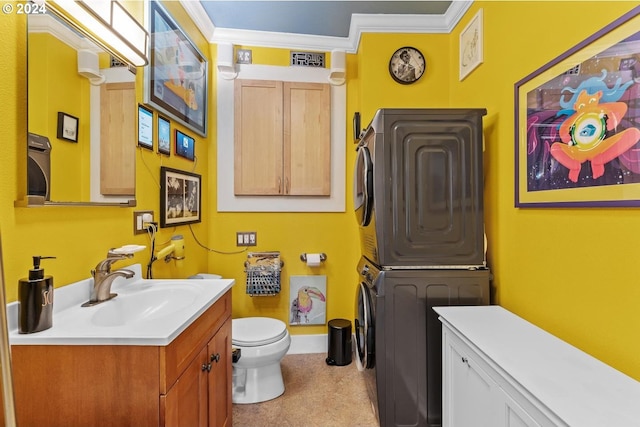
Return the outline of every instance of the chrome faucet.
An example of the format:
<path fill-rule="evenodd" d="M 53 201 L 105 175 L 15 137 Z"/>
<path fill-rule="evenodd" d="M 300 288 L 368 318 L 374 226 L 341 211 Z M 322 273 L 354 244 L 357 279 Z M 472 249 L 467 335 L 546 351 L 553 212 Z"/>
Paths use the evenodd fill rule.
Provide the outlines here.
<path fill-rule="evenodd" d="M 110 292 L 112 283 L 116 277 L 121 277 L 130 278 L 134 276 L 134 271 L 123 269 L 111 272 L 111 265 L 117 261 L 132 257 L 134 255 L 130 253 L 127 254 L 115 253 L 112 248 L 107 254 L 107 257 L 97 264 L 96 268 L 90 272 L 94 280 L 93 286 L 91 293 L 90 300 L 81 305 L 84 307 L 92 306 L 110 300 L 118 295 Z"/>

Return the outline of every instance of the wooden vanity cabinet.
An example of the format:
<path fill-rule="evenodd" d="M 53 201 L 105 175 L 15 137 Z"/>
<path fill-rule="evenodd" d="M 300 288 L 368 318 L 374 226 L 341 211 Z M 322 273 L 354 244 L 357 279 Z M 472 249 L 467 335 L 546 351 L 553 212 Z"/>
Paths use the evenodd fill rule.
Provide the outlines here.
<path fill-rule="evenodd" d="M 206 346 L 197 355 L 166 394 L 161 396 L 161 405 L 164 409 L 160 412 L 165 413 L 165 421 L 160 423 L 165 427 L 231 427 L 231 321 L 227 320 L 220 328 Z"/>
<path fill-rule="evenodd" d="M 227 292 L 167 346 L 105 345 L 12 345 L 12 358 L 17 419 L 20 427 L 41 426 L 87 427 L 92 426 L 158 426 L 162 427 L 189 426 L 231 427 L 231 383 L 232 379 L 231 344 L 231 290 Z"/>

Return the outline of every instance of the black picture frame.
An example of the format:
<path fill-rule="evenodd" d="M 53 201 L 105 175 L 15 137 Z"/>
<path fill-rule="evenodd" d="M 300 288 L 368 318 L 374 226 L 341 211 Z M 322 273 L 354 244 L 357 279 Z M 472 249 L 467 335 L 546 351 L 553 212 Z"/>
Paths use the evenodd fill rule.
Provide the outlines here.
<path fill-rule="evenodd" d="M 169 119 L 159 114 L 157 118 L 158 146 L 158 153 L 169 155 L 171 154 L 171 123 Z"/>
<path fill-rule="evenodd" d="M 138 113 L 137 117 L 138 131 L 138 146 L 149 150 L 153 150 L 153 117 L 154 115 L 153 110 L 150 109 L 141 104 L 138 104 Z"/>
<path fill-rule="evenodd" d="M 201 222 L 202 215 L 201 208 L 201 197 L 202 193 L 201 180 L 201 175 L 163 166 L 161 170 L 160 211 L 160 227 L 164 228 Z"/>
<path fill-rule="evenodd" d="M 195 160 L 195 139 L 188 135 L 177 129 L 175 131 L 175 153 L 176 155 L 187 159 L 193 161 Z"/>
<path fill-rule="evenodd" d="M 157 1 L 150 1 L 149 6 L 150 59 L 150 63 L 145 72 L 145 103 L 182 124 L 201 136 L 207 136 L 208 98 L 208 62 L 204 56 L 178 25 L 167 11 Z"/>
<path fill-rule="evenodd" d="M 79 118 L 63 112 L 58 112 L 57 127 L 57 138 L 76 143 L 78 142 Z"/>

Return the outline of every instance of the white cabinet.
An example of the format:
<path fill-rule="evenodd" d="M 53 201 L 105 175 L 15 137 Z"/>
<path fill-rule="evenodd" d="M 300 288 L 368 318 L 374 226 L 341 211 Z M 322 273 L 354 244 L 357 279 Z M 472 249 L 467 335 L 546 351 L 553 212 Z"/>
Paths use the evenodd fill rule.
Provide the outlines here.
<path fill-rule="evenodd" d="M 492 377 L 490 369 L 476 353 L 445 328 L 443 335 L 443 407 L 443 426 L 494 427 L 498 426 L 523 427 L 537 427 L 541 425 L 530 415 L 522 409 L 518 403 L 505 392 Z M 552 422 L 544 425 L 554 425 Z"/>
<path fill-rule="evenodd" d="M 552 335 L 498 306 L 480 306 L 476 307 L 435 307 L 442 323 L 443 385 L 443 427 L 526 427 L 571 426 L 590 427 L 614 426 L 627 427 L 640 426 L 640 383 Z"/>
<path fill-rule="evenodd" d="M 464 347 L 453 342 L 455 338 L 445 334 L 443 342 L 444 355 L 443 386 L 443 414 L 445 418 L 444 425 L 459 426 L 483 426 L 490 427 L 502 425 L 499 420 L 498 386 L 484 370 L 478 365 L 476 361 Z"/>

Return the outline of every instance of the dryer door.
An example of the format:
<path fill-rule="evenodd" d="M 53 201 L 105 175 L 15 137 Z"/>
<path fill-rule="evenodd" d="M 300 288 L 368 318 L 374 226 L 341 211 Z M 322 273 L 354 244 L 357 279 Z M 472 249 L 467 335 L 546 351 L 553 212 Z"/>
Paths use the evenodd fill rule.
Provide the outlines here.
<path fill-rule="evenodd" d="M 371 219 L 371 214 L 373 206 L 373 166 L 369 149 L 365 146 L 359 146 L 357 154 L 356 163 L 354 170 L 354 207 L 356 214 L 357 222 L 362 226 L 367 226 Z"/>
<path fill-rule="evenodd" d="M 360 283 L 357 289 L 356 302 L 355 334 L 356 344 L 356 354 L 359 367 L 366 369 L 375 368 L 375 350 L 374 346 L 375 332 L 375 327 L 373 301 L 371 290 L 364 281 Z"/>

